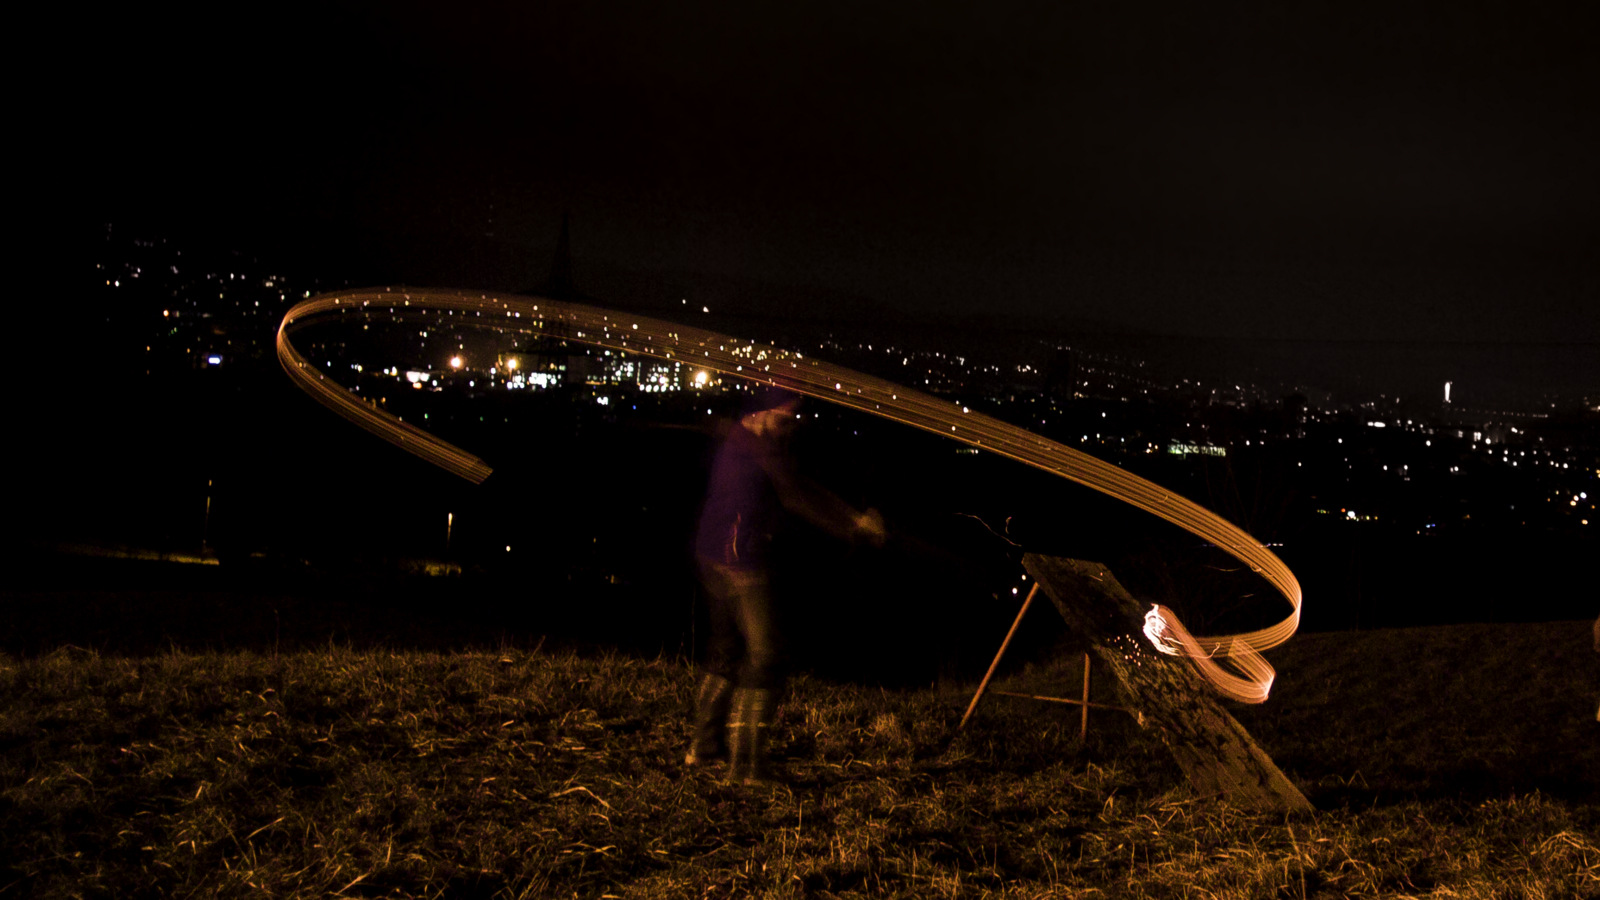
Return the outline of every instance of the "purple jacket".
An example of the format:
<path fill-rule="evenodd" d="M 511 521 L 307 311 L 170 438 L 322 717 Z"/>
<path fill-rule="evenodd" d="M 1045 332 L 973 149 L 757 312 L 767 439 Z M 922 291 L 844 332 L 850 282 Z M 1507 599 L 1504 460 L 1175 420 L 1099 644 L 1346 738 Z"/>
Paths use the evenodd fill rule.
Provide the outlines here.
<path fill-rule="evenodd" d="M 755 434 L 741 424 L 736 424 L 718 449 L 711 471 L 708 493 L 699 523 L 695 547 L 697 555 L 710 562 L 740 569 L 757 569 L 765 564 L 768 547 L 782 508 L 780 493 L 791 479 L 786 458 L 773 442 Z"/>

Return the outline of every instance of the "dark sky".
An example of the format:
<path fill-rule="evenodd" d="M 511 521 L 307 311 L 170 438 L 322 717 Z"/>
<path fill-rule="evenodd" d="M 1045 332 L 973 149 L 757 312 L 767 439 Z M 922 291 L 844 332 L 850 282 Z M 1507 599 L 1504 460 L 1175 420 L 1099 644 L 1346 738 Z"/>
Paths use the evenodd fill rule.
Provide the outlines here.
<path fill-rule="evenodd" d="M 1069 317 L 1164 333 L 1281 338 L 1600 342 L 1600 283 L 1595 266 L 1600 58 L 1586 4 L 1492 3 L 1056 3 L 502 3 L 465 14 L 442 2 L 233 6 L 194 16 L 132 8 L 81 24 L 93 90 L 84 106 L 92 191 L 107 216 L 303 253 L 360 258 L 382 277 L 437 284 L 524 287 L 543 274 L 563 208 L 571 210 L 577 272 L 689 273 L 856 294 L 902 310 Z"/>

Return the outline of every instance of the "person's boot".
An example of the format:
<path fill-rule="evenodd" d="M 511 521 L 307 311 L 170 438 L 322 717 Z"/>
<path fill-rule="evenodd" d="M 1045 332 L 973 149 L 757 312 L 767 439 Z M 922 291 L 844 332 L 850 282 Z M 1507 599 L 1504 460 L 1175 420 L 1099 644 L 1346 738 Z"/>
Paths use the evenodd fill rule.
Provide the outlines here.
<path fill-rule="evenodd" d="M 734 689 L 732 684 L 727 678 L 711 673 L 702 674 L 697 685 L 693 723 L 694 731 L 690 747 L 683 762 L 689 767 L 704 766 L 725 760 L 728 755 L 725 732 L 727 726 Z"/>
<path fill-rule="evenodd" d="M 773 780 L 767 757 L 767 743 L 768 729 L 775 713 L 775 696 L 772 690 L 739 688 L 735 691 L 729 727 L 730 764 L 727 776 L 729 780 L 751 784 L 763 783 Z"/>

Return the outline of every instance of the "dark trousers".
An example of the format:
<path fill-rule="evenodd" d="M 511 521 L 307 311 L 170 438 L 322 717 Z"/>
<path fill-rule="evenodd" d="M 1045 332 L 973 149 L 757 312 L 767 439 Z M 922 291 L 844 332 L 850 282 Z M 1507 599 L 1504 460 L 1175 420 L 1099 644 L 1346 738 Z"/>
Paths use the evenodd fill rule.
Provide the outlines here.
<path fill-rule="evenodd" d="M 776 691 L 781 687 L 780 646 L 774 617 L 768 577 L 764 571 L 735 568 L 700 559 L 701 578 L 709 596 L 711 634 L 704 669 L 708 672 L 727 679 L 740 688 Z"/>

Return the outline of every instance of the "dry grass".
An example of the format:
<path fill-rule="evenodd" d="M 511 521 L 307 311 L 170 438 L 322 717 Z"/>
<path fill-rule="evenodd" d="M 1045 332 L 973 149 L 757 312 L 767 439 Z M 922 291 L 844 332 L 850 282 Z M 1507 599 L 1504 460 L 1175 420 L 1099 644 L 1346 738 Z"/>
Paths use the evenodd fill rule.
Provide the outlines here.
<path fill-rule="evenodd" d="M 954 730 L 970 686 L 898 692 L 797 679 L 775 731 L 794 783 L 772 788 L 735 787 L 680 767 L 691 672 L 679 661 L 541 653 L 359 653 L 335 649 L 284 656 L 222 654 L 113 658 L 68 649 L 33 659 L 0 658 L 0 820 L 6 836 L 0 896 L 815 897 L 858 896 L 957 897 L 1312 897 L 1323 896 L 1582 897 L 1600 894 L 1594 703 L 1600 685 L 1588 656 L 1550 662 L 1550 644 L 1585 624 L 1499 628 L 1492 658 L 1461 655 L 1427 676 L 1434 696 L 1478 698 L 1472 712 L 1406 705 L 1405 688 L 1358 677 L 1367 661 L 1407 647 L 1431 660 L 1479 637 L 1470 628 L 1301 638 L 1276 699 L 1242 717 L 1321 808 L 1307 817 L 1252 815 L 1189 796 L 1161 751 L 1118 714 L 1096 714 L 1088 744 L 1079 744 L 1075 711 L 995 699 L 963 733 Z M 1513 659 L 1534 682 L 1529 696 L 1494 683 Z M 1549 715 L 1571 718 L 1577 749 L 1551 739 Z M 1024 680 L 1075 683 L 1071 665 L 1027 673 Z M 1506 727 L 1484 736 L 1458 726 L 1511 717 Z M 1561 697 L 1536 682 L 1563 678 Z M 1466 776 L 1499 771 L 1503 782 Z M 1570 662 L 1592 667 L 1574 679 Z M 1372 709 L 1384 689 L 1392 704 Z"/>

